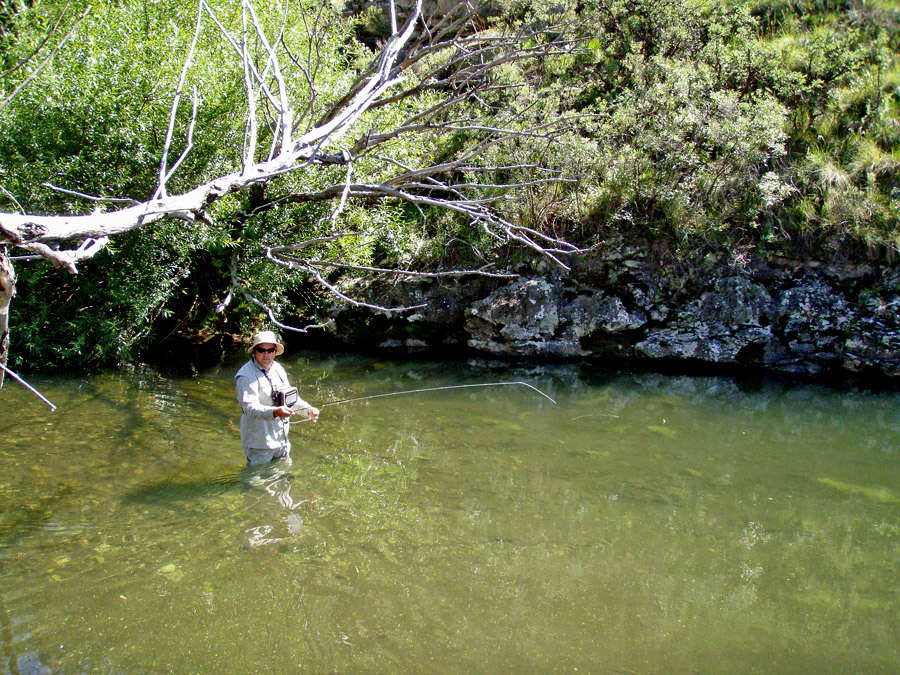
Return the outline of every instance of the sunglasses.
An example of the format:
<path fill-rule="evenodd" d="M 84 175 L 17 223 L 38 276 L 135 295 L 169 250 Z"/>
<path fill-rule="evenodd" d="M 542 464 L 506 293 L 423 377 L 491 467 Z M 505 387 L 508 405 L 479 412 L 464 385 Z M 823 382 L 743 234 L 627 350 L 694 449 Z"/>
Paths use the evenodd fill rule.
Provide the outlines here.
<path fill-rule="evenodd" d="M 256 347 L 255 350 L 257 353 L 266 354 L 271 354 L 276 352 L 277 348 L 278 347 L 268 348 Z"/>

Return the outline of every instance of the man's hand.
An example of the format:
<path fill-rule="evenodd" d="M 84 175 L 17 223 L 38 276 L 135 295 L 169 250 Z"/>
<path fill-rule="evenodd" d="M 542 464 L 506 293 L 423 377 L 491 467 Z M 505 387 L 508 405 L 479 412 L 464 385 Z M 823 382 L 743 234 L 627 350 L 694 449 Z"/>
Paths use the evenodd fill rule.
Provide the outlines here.
<path fill-rule="evenodd" d="M 285 419 L 290 418 L 293 414 L 292 409 L 286 406 L 282 406 L 274 408 L 274 416 L 280 418 Z"/>
<path fill-rule="evenodd" d="M 307 413 L 308 417 L 311 421 L 316 422 L 319 416 L 319 409 L 313 407 L 309 407 Z"/>

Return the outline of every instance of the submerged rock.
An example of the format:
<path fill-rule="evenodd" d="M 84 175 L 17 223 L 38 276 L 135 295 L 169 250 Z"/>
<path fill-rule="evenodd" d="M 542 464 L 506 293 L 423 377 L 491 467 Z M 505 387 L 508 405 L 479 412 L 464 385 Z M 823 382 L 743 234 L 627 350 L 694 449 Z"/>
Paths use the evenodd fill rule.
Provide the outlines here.
<path fill-rule="evenodd" d="M 838 490 L 845 493 L 864 496 L 870 499 L 884 503 L 900 503 L 900 497 L 885 486 L 878 486 L 874 487 L 847 483 L 828 478 L 819 478 L 818 481 L 824 485 Z"/>

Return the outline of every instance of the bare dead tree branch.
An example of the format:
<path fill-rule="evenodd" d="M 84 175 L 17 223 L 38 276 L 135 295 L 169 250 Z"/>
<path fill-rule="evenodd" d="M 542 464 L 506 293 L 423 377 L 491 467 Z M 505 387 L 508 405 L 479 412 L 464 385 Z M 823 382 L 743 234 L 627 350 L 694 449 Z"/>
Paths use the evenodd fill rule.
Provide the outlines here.
<path fill-rule="evenodd" d="M 312 129 L 294 142 L 290 142 L 290 124 L 282 124 L 281 152 L 272 160 L 249 164 L 240 172 L 227 175 L 180 195 L 166 196 L 162 185 L 155 198 L 145 203 L 114 212 L 64 216 L 27 215 L 0 213 L 0 241 L 32 249 L 56 264 L 62 264 L 74 272 L 76 263 L 83 257 L 76 251 L 59 252 L 45 245 L 71 239 L 90 238 L 98 239 L 126 232 L 166 218 L 176 218 L 191 222 L 205 219 L 206 210 L 222 196 L 242 190 L 254 184 L 267 182 L 278 176 L 304 168 L 319 159 L 323 149 L 347 133 L 372 103 L 397 82 L 392 68 L 401 47 L 410 37 L 422 6 L 419 0 L 416 13 L 408 22 L 402 34 L 393 36 L 382 54 L 379 67 L 366 86 L 339 116 L 322 126 Z M 249 58 L 229 36 L 222 26 L 223 33 L 244 59 Z M 255 67 L 247 66 L 260 84 L 264 85 Z M 203 6 L 212 14 L 204 1 Z"/>
<path fill-rule="evenodd" d="M 12 193 L 1 185 L 0 186 L 0 191 L 18 208 L 19 212 L 24 214 L 25 212 L 21 205 Z"/>
<path fill-rule="evenodd" d="M 8 374 L 32 393 L 51 408 L 51 412 L 56 410 L 57 406 L 52 403 L 36 389 L 10 369 L 6 365 L 4 362 L 0 362 L 0 387 L 2 387 L 3 374 Z"/>
<path fill-rule="evenodd" d="M 228 293 L 221 303 L 216 307 L 217 312 L 222 313 L 226 310 L 232 299 L 235 291 L 239 292 L 249 301 L 264 311 L 271 322 L 280 329 L 300 333 L 305 333 L 310 330 L 323 328 L 327 328 L 331 322 L 313 324 L 300 328 L 283 323 L 278 318 L 275 311 L 268 305 L 249 292 L 245 284 L 238 278 L 238 260 L 236 256 L 232 260 L 231 274 L 232 286 Z"/>
<path fill-rule="evenodd" d="M 129 204 L 133 205 L 140 204 L 136 200 L 128 198 L 107 197 L 103 197 L 91 195 L 81 192 L 64 188 L 45 182 L 43 186 L 58 192 L 90 201 L 97 202 L 103 202 Z"/>
<path fill-rule="evenodd" d="M 246 37 L 239 43 L 230 35 L 205 0 L 201 0 L 198 19 L 173 102 L 157 193 L 152 200 L 113 212 L 65 216 L 48 216 L 17 214 L 0 214 L 0 241 L 29 246 L 57 244 L 71 239 L 113 236 L 167 218 L 176 218 L 191 222 L 205 219 L 205 211 L 220 197 L 327 160 L 323 151 L 346 135 L 367 111 L 397 100 L 398 94 L 388 96 L 389 90 L 404 80 L 403 73 L 419 56 L 407 54 L 405 61 L 397 65 L 397 58 L 407 49 L 421 14 L 421 0 L 417 2 L 404 28 L 393 34 L 375 64 L 369 77 L 360 80 L 325 118 L 325 122 L 292 139 L 293 115 L 280 62 L 249 0 L 243 2 L 249 21 L 266 52 L 267 64 L 277 85 L 277 94 L 270 89 L 246 49 Z M 165 184 L 173 172 L 166 169 L 166 158 L 173 138 L 175 114 L 204 14 L 211 17 L 244 65 L 246 76 L 259 86 L 279 115 L 279 151 L 275 157 L 265 161 L 246 160 L 241 172 L 229 174 L 180 195 L 166 195 Z M 413 175 L 421 177 L 461 168 L 466 161 L 501 139 L 539 136 L 542 130 L 493 127 L 473 123 L 441 124 L 406 125 L 382 134 L 362 134 L 356 142 L 354 155 L 384 144 L 404 133 L 443 131 L 484 132 L 485 139 L 456 161 L 394 177 L 386 183 L 387 187 L 405 184 Z M 422 48 L 431 51 L 463 47 L 456 59 L 462 59 L 466 52 L 480 56 L 488 46 L 502 43 L 500 36 L 489 36 L 449 40 L 440 45 L 429 44 Z M 445 207 L 472 215 L 472 209 L 384 188 L 381 194 L 421 204 Z M 37 248 L 40 254 L 71 269 L 88 249 L 64 252 L 51 245 L 49 249 Z M 510 59 L 532 57 L 535 47 L 518 56 L 507 55 L 483 62 L 469 70 L 459 69 L 467 81 Z M 464 2 L 460 16 L 445 25 L 458 27 L 472 20 L 477 7 Z M 478 212 L 477 218 L 511 234 L 520 231 L 485 212 Z M 431 117 L 459 102 L 459 96 L 450 96 L 447 102 L 423 113 Z M 246 91 L 253 112 L 253 87 L 248 84 Z M 371 196 L 378 192 L 373 185 L 364 190 L 364 196 Z M 252 125 L 255 115 L 249 114 L 247 123 Z M 413 85 L 410 95 L 421 89 Z M 342 193 L 344 201 L 349 194 L 346 190 Z"/>
<path fill-rule="evenodd" d="M 349 188 L 349 194 L 361 198 L 392 198 L 408 203 L 437 208 L 458 213 L 469 218 L 471 223 L 476 224 L 499 241 L 515 241 L 551 259 L 564 269 L 568 269 L 567 264 L 560 259 L 559 255 L 583 252 L 583 250 L 566 241 L 548 236 L 531 228 L 513 224 L 486 208 L 476 200 L 457 200 L 431 195 L 414 193 L 401 188 L 384 184 L 351 184 Z M 289 195 L 271 202 L 269 206 L 279 203 L 329 201 L 335 198 L 339 192 L 346 190 L 347 186 L 336 185 L 319 192 Z"/>
<path fill-rule="evenodd" d="M 310 276 L 333 295 L 351 306 L 389 313 L 399 313 L 424 308 L 425 304 L 399 307 L 387 307 L 354 299 L 343 292 L 333 284 L 327 281 L 322 275 L 319 270 L 314 267 L 297 263 L 286 263 L 285 265 L 290 269 L 307 273 Z"/>
<path fill-rule="evenodd" d="M 423 272 L 404 269 L 375 267 L 342 263 L 319 259 L 311 259 L 295 258 L 284 255 L 277 255 L 272 252 L 267 257 L 278 265 L 288 266 L 292 263 L 298 265 L 303 265 L 312 268 L 321 268 L 336 269 L 385 275 L 401 276 L 415 278 L 446 278 L 479 275 L 491 278 L 504 279 L 516 278 L 516 274 L 510 273 L 492 272 L 488 270 L 450 270 L 438 272 Z"/>
<path fill-rule="evenodd" d="M 310 45 L 303 57 L 292 53 L 285 39 L 289 2 L 272 36 L 250 0 L 241 0 L 240 28 L 230 30 L 206 0 L 199 0 L 194 30 L 173 95 L 154 197 L 113 211 L 76 215 L 0 213 L 0 243 L 15 245 L 75 273 L 79 262 L 102 250 L 109 238 L 168 218 L 188 223 L 209 222 L 209 211 L 221 198 L 258 186 L 285 185 L 280 194 L 254 206 L 248 217 L 288 204 L 335 202 L 335 208 L 308 228 L 310 236 L 296 244 L 263 247 L 265 261 L 306 275 L 329 293 L 354 306 L 387 312 L 415 309 L 383 307 L 352 298 L 331 280 L 335 271 L 427 278 L 479 274 L 496 278 L 510 275 L 487 268 L 435 272 L 350 263 L 303 253 L 305 249 L 351 236 L 373 236 L 376 232 L 338 232 L 351 200 L 367 203 L 378 201 L 412 205 L 424 216 L 429 208 L 454 213 L 498 242 L 523 246 L 567 269 L 566 256 L 582 250 L 570 243 L 511 220 L 495 209 L 511 190 L 524 190 L 551 183 L 573 182 L 532 161 L 490 163 L 491 154 L 499 145 L 543 141 L 549 144 L 574 127 L 579 117 L 560 117 L 545 123 L 527 106 L 508 106 L 505 101 L 519 84 L 500 81 L 496 72 L 548 57 L 571 54 L 579 43 L 560 30 L 545 39 L 525 28 L 513 35 L 478 28 L 483 3 L 460 1 L 455 11 L 424 21 L 422 0 L 417 0 L 402 26 L 394 1 L 390 2 L 391 34 L 372 62 L 313 123 L 323 95 L 316 85 L 323 58 L 318 45 L 324 8 L 312 19 L 300 17 Z M 167 185 L 192 151 L 200 97 L 194 89 L 190 120 L 179 133 L 180 105 L 205 23 L 212 21 L 242 72 L 245 122 L 240 167 L 180 194 L 168 194 Z M 392 157 L 392 146 L 402 138 L 429 139 L 454 135 L 467 138 L 464 144 L 448 155 L 436 140 L 430 162 L 423 165 Z M 223 312 L 237 292 L 266 313 L 272 323 L 285 330 L 308 331 L 280 323 L 270 305 L 259 299 L 239 277 L 236 255 L 231 275 L 232 288 L 217 309 Z M 275 180 L 318 167 L 320 178 L 301 189 Z M 99 198 L 47 184 L 54 190 L 93 201 L 127 203 L 122 199 Z M 181 133 L 184 149 L 170 167 L 169 156 Z M 258 152 L 260 143 L 268 144 L 268 155 Z M 332 175 L 333 183 L 320 179 Z"/>
<path fill-rule="evenodd" d="M 185 59 L 170 111 L 169 122 L 160 165 L 158 186 L 153 199 L 157 199 L 166 196 L 166 182 L 177 167 L 177 163 L 170 172 L 167 168 L 168 155 L 172 142 L 177 113 L 187 74 L 193 60 L 194 53 L 201 29 L 203 12 L 203 5 L 199 3 L 195 28 L 187 56 Z M 195 91 L 191 130 L 191 138 L 197 107 L 197 96 Z M 191 142 L 189 137 L 185 154 L 190 150 Z"/>

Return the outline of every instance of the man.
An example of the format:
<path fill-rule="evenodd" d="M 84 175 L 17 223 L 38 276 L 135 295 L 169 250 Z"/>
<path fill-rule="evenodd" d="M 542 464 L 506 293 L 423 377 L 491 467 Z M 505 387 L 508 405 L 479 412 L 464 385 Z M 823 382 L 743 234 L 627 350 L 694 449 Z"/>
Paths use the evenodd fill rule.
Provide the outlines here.
<path fill-rule="evenodd" d="M 273 460 L 288 457 L 290 452 L 290 443 L 288 438 L 291 415 L 303 414 L 315 423 L 320 411 L 299 398 L 292 408 L 285 405 L 276 405 L 274 392 L 286 390 L 290 385 L 283 367 L 274 360 L 284 352 L 284 348 L 273 331 L 262 331 L 253 336 L 250 352 L 251 358 L 235 375 L 235 386 L 238 400 L 243 412 L 241 419 L 241 439 L 249 465 L 263 464 Z"/>

